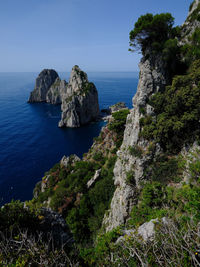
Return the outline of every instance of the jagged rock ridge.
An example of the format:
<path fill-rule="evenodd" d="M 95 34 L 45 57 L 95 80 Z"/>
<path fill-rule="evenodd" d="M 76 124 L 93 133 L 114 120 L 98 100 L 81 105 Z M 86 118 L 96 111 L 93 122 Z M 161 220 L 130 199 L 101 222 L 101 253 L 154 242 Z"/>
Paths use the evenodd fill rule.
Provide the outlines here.
<path fill-rule="evenodd" d="M 87 74 L 80 69 L 76 64 L 72 69 L 69 82 L 67 88 L 67 93 L 63 96 L 61 110 L 62 108 L 62 115 L 61 120 L 59 123 L 59 127 L 80 127 L 80 126 L 88 123 L 97 119 L 99 115 L 98 93 L 96 88 L 94 84 L 88 81 Z"/>

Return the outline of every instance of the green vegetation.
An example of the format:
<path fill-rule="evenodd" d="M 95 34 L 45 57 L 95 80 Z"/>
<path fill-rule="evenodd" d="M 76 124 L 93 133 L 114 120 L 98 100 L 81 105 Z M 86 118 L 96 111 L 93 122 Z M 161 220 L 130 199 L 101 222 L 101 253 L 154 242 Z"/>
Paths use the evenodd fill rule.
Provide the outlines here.
<path fill-rule="evenodd" d="M 102 222 L 105 212 L 108 208 L 114 192 L 113 170 L 116 159 L 116 155 L 117 147 L 121 145 L 124 126 L 126 121 L 126 117 L 129 112 L 128 110 L 122 110 L 124 111 L 114 113 L 113 118 L 112 125 L 108 125 L 106 130 L 99 137 L 95 139 L 96 145 L 92 147 L 88 154 L 83 156 L 87 159 L 87 161 L 83 160 L 73 163 L 73 160 L 68 164 L 67 168 L 57 163 L 45 176 L 42 182 L 45 186 L 44 192 L 41 192 L 41 182 L 36 186 L 35 191 L 36 198 L 31 201 L 34 206 L 39 206 L 42 202 L 44 206 L 48 202 L 52 209 L 61 213 L 64 217 L 72 232 L 76 242 L 82 246 L 92 243 L 101 227 Z M 109 135 L 110 139 L 114 138 L 115 141 L 111 151 L 105 147 L 100 145 L 104 142 L 104 134 Z M 91 178 L 93 178 L 97 170 L 100 170 L 100 175 L 97 181 L 88 188 L 87 183 Z"/>
<path fill-rule="evenodd" d="M 151 14 L 147 13 L 146 15 L 141 16 L 135 24 L 134 31 L 133 29 L 130 33 L 130 46 L 135 48 L 136 49 L 141 49 L 143 53 L 147 49 L 145 48 L 152 46 L 155 50 L 159 49 L 160 50 L 166 40 L 168 40 L 170 35 L 173 33 L 172 28 L 174 22 L 174 18 L 168 13 L 164 13 L 156 15 Z"/>
<path fill-rule="evenodd" d="M 138 204 L 133 207 L 126 228 L 136 229 L 135 234 L 123 234 L 123 226 L 112 231 L 98 236 L 96 243 L 94 248 L 83 249 L 81 255 L 85 262 L 90 266 L 125 266 L 141 266 L 141 262 L 154 266 L 160 266 L 161 261 L 165 266 L 171 266 L 170 263 L 175 263 L 172 266 L 198 266 L 195 261 L 195 253 L 199 243 L 198 226 L 200 218 L 200 153 L 198 149 L 188 157 L 190 161 L 188 173 L 191 177 L 189 183 L 178 186 L 167 186 L 163 183 L 155 181 L 148 182 L 144 184 L 139 195 Z M 137 235 L 137 228 L 144 223 L 156 218 L 160 219 L 164 217 L 168 217 L 168 224 L 163 224 L 158 221 L 155 225 L 156 232 L 154 239 L 148 242 L 142 242 L 140 237 L 135 239 L 135 235 Z M 123 236 L 123 241 L 116 243 L 116 239 Z"/>
<path fill-rule="evenodd" d="M 164 92 L 157 93 L 150 99 L 149 103 L 154 109 L 156 117 L 146 116 L 139 121 L 143 127 L 141 134 L 141 136 L 149 140 L 153 139 L 157 142 L 159 142 L 164 150 L 174 153 L 179 151 L 184 143 L 192 141 L 195 137 L 199 136 L 200 96 L 200 60 L 196 60 L 191 65 L 188 71 L 187 75 L 177 76 L 173 77 L 172 85 L 167 87 Z"/>
<path fill-rule="evenodd" d="M 188 43 L 181 47 L 181 53 L 183 54 L 184 60 L 187 66 L 189 66 L 196 60 L 200 59 L 200 30 L 198 27 L 194 32 L 189 38 L 189 42 L 191 43 Z"/>
<path fill-rule="evenodd" d="M 129 146 L 128 151 L 129 149 L 129 153 L 133 156 L 140 158 L 142 157 L 143 153 L 142 148 L 140 146 L 136 145 L 135 146 L 131 147 L 133 146 Z"/>
<path fill-rule="evenodd" d="M 108 126 L 108 129 L 115 132 L 117 135 L 116 146 L 118 149 L 121 145 L 123 139 L 123 135 L 125 127 L 127 115 L 130 113 L 128 109 L 123 109 L 121 110 L 116 112 L 112 114 L 113 119 L 114 120 L 110 122 Z"/>
<path fill-rule="evenodd" d="M 130 185 L 135 185 L 135 175 L 134 170 L 130 170 L 130 171 L 126 173 L 126 183 Z"/>
<path fill-rule="evenodd" d="M 181 179 L 184 167 L 185 161 L 181 156 L 175 156 L 164 154 L 159 154 L 161 155 L 154 157 L 155 158 L 151 161 L 150 161 L 148 165 L 145 169 L 144 177 L 148 180 L 160 182 L 167 185 L 167 184 L 172 182 L 176 183 L 181 181 Z"/>

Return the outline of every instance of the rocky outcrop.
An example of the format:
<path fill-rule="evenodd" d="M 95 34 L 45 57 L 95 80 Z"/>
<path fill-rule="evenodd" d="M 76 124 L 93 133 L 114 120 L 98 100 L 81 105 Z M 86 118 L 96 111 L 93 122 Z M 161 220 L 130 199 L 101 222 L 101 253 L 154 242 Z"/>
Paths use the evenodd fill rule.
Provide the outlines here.
<path fill-rule="evenodd" d="M 181 30 L 181 39 L 179 43 L 182 45 L 186 43 L 190 42 L 189 38 L 193 33 L 195 30 L 196 29 L 200 27 L 200 19 L 199 21 L 200 13 L 200 0 L 194 0 L 192 4 L 191 3 L 191 8 L 188 14 L 188 16 L 186 20 L 183 24 Z"/>
<path fill-rule="evenodd" d="M 165 70 L 164 64 L 160 55 L 153 56 L 147 51 L 145 52 L 149 54 L 148 58 L 146 55 L 142 58 L 139 66 L 140 68 L 140 74 L 137 92 L 133 99 L 133 103 L 134 107 L 131 111 L 127 118 L 126 126 L 122 145 L 119 151 L 117 152 L 118 158 L 114 168 L 114 181 L 116 188 L 111 204 L 109 214 L 105 215 L 103 223 L 107 231 L 111 230 L 121 224 L 124 224 L 133 206 L 137 201 L 138 191 L 140 187 L 140 182 L 144 179 L 143 175 L 145 167 L 150 159 L 150 155 L 144 153 L 140 158 L 130 154 L 130 149 L 136 146 L 140 147 L 141 151 L 145 152 L 148 147 L 148 142 L 141 139 L 139 135 L 140 129 L 140 119 L 142 116 L 141 109 L 145 110 L 146 114 L 151 114 L 153 111 L 147 103 L 147 101 L 152 94 L 162 89 L 168 83 L 168 76 Z M 127 173 L 130 173 L 131 171 L 134 175 L 135 184 L 130 185 L 127 181 Z M 158 146 L 156 150 L 160 150 Z"/>
<path fill-rule="evenodd" d="M 62 108 L 62 117 L 59 123 L 59 127 L 80 127 L 80 126 L 88 123 L 97 119 L 99 115 L 98 93 L 94 84 L 88 81 L 87 74 L 80 69 L 76 64 L 72 69 L 68 86 L 66 94 L 63 96 L 61 110 Z"/>
<path fill-rule="evenodd" d="M 67 157 L 64 155 L 61 160 L 60 163 L 60 165 L 66 168 L 70 166 L 75 164 L 77 162 L 81 160 L 78 156 L 74 154 L 75 155 L 71 155 Z"/>
<path fill-rule="evenodd" d="M 61 104 L 62 102 L 63 95 L 67 92 L 67 82 L 65 80 L 61 80 L 58 76 L 57 78 L 53 84 L 51 86 L 48 91 L 46 95 L 46 101 L 47 103 L 56 104 Z"/>
<path fill-rule="evenodd" d="M 94 175 L 87 183 L 87 188 L 89 189 L 93 184 L 94 186 L 94 184 L 100 177 L 101 169 L 98 170 L 97 169 Z"/>
<path fill-rule="evenodd" d="M 33 91 L 31 93 L 28 101 L 29 103 L 38 102 L 46 102 L 46 97 L 47 93 L 52 85 L 53 85 L 55 81 L 58 77 L 58 75 L 56 71 L 52 69 L 44 69 L 39 75 L 36 80 L 35 87 Z"/>
<path fill-rule="evenodd" d="M 155 237 L 156 231 L 156 226 L 163 227 L 169 226 L 174 223 L 167 217 L 164 217 L 159 220 L 158 218 L 150 220 L 150 221 L 143 223 L 140 227 L 139 225 L 138 229 L 123 230 L 123 235 L 118 238 L 116 242 L 116 244 L 122 243 L 126 242 L 127 238 L 127 236 L 130 240 L 131 238 L 136 240 L 140 242 L 146 242 L 153 241 Z"/>

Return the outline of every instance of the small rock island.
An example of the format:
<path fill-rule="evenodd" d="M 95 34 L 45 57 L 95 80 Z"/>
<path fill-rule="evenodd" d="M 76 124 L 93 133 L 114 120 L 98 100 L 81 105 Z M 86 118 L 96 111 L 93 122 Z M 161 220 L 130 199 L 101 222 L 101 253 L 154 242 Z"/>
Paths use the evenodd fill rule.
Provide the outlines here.
<path fill-rule="evenodd" d="M 28 102 L 31 103 L 41 102 L 45 102 L 53 104 L 61 104 L 62 115 L 58 127 L 68 127 L 75 128 L 93 121 L 97 120 L 99 116 L 99 112 L 98 93 L 96 88 L 94 84 L 88 81 L 87 74 L 80 69 L 76 64 L 72 69 L 68 84 L 65 80 L 61 80 L 58 74 L 55 70 L 51 69 L 44 69 L 39 75 L 36 80 L 35 87 L 31 93 Z"/>

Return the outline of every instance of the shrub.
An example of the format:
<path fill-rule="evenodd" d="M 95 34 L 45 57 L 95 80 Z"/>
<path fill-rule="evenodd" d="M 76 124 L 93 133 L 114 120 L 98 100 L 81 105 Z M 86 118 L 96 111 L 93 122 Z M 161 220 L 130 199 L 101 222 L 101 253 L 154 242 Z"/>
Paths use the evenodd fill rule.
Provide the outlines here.
<path fill-rule="evenodd" d="M 172 85 L 167 87 L 163 93 L 157 93 L 150 99 L 149 104 L 153 106 L 155 114 L 155 118 L 147 116 L 143 119 L 142 123 L 144 126 L 142 130 L 141 135 L 145 138 L 149 140 L 153 139 L 161 145 L 164 150 L 174 153 L 179 152 L 183 144 L 183 143 L 191 141 L 192 138 L 199 135 L 199 124 L 200 108 L 199 104 L 200 100 L 200 89 L 199 85 L 200 79 L 200 60 L 197 60 L 191 65 L 187 75 L 177 76 L 173 78 Z"/>
<path fill-rule="evenodd" d="M 129 145 L 128 151 L 129 149 L 129 153 L 133 156 L 140 158 L 142 157 L 143 153 L 142 148 L 137 145 L 132 146 L 134 147 L 130 146 Z"/>
<path fill-rule="evenodd" d="M 135 185 L 135 175 L 134 170 L 130 170 L 130 171 L 126 173 L 126 182 L 130 185 Z"/>

